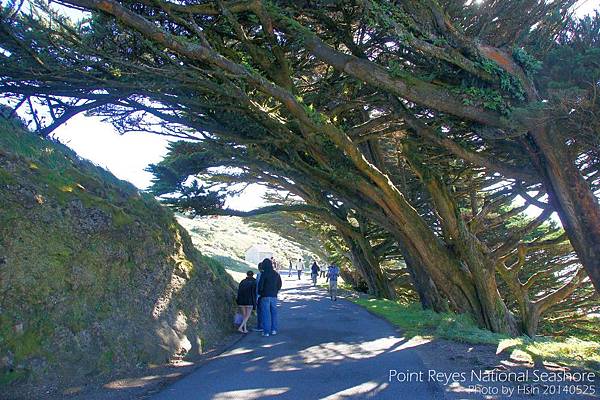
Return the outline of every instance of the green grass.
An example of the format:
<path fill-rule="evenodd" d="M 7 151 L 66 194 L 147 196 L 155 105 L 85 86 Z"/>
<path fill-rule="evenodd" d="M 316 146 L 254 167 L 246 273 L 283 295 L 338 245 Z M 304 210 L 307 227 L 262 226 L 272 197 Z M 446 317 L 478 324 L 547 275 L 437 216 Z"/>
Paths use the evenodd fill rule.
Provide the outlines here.
<path fill-rule="evenodd" d="M 4 373 L 0 373 L 0 387 L 8 385 L 17 381 L 23 380 L 27 377 L 29 373 L 25 370 L 13 370 L 11 371 L 5 371 Z"/>
<path fill-rule="evenodd" d="M 506 335 L 495 333 L 479 328 L 468 315 L 451 313 L 438 313 L 428 310 L 423 310 L 420 305 L 415 303 L 405 304 L 383 299 L 366 299 L 356 298 L 351 301 L 386 319 L 403 330 L 407 337 L 419 336 L 433 338 L 441 338 L 464 343 L 496 345 L 498 350 L 526 357 L 535 362 L 547 361 L 559 363 L 563 365 L 600 371 L 600 343 L 596 341 L 583 340 L 572 337 L 559 339 L 553 338 L 538 337 L 534 340 L 525 336 L 516 338 L 511 338 Z"/>
<path fill-rule="evenodd" d="M 141 342 L 136 331 L 122 326 L 121 321 L 127 318 L 131 323 L 152 324 L 147 315 L 140 313 L 139 302 L 143 302 L 150 282 L 160 285 L 175 274 L 185 278 L 180 290 L 174 291 L 169 307 L 190 316 L 190 320 L 203 313 L 203 306 L 212 306 L 211 301 L 205 301 L 205 288 L 214 287 L 210 294 L 219 297 L 224 310 L 229 306 L 233 283 L 222 265 L 215 260 L 203 256 L 193 247 L 188 235 L 176 222 L 171 211 L 159 204 L 150 193 L 141 193 L 129 183 L 119 180 L 103 169 L 81 159 L 73 152 L 59 143 L 42 139 L 31 133 L 5 122 L 0 117 L 0 186 L 9 185 L 3 193 L 9 195 L 0 210 L 0 252 L 6 248 L 10 250 L 10 272 L 0 286 L 5 292 L 0 300 L 0 358 L 10 351 L 14 370 L 0 367 L 0 386 L 20 382 L 29 374 L 37 379 L 49 372 L 63 373 L 63 368 L 77 367 L 79 374 L 108 372 L 113 369 L 143 363 L 165 361 L 164 350 L 159 348 L 160 342 L 145 337 Z M 107 222 L 89 235 L 79 232 L 79 210 L 85 212 L 98 210 L 105 213 Z M 19 185 L 38 195 L 34 208 L 25 209 L 18 194 L 12 192 Z M 93 351 L 87 351 L 85 342 L 79 340 L 95 330 L 95 324 L 106 322 L 107 329 L 102 338 L 91 337 Z M 222 321 L 216 320 L 214 329 L 194 320 L 189 327 L 190 332 L 202 331 L 211 341 Z M 72 200 L 80 201 L 83 207 L 70 206 Z M 66 214 L 67 205 L 74 211 Z M 149 306 L 155 303 L 148 297 Z"/>
<path fill-rule="evenodd" d="M 258 267 L 251 266 L 247 263 L 234 259 L 234 258 L 221 255 L 213 255 L 209 257 L 218 262 L 223 266 L 228 269 L 238 272 L 245 273 L 250 270 L 254 271 L 256 274 L 258 271 Z"/>
<path fill-rule="evenodd" d="M 204 264 L 210 268 L 214 274 L 216 276 L 222 279 L 224 279 L 227 277 L 227 273 L 222 263 L 218 260 L 213 257 L 208 256 L 204 255 L 201 255 L 200 257 L 203 264 Z"/>

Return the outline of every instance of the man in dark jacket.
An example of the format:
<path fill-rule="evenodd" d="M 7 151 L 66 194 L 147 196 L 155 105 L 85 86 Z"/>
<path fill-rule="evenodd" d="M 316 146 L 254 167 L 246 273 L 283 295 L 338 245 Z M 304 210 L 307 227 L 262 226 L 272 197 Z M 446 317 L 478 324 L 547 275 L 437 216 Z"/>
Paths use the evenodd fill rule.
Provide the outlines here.
<path fill-rule="evenodd" d="M 320 269 L 315 259 L 311 267 L 311 278 L 313 283 L 313 287 L 316 286 L 318 275 L 320 271 Z"/>
<path fill-rule="evenodd" d="M 260 297 L 260 309 L 263 332 L 262 336 L 277 335 L 278 324 L 277 315 L 277 295 L 282 286 L 282 281 L 280 276 L 274 269 L 270 259 L 264 259 L 262 263 L 264 271 L 262 272 L 258 286 L 258 293 Z"/>

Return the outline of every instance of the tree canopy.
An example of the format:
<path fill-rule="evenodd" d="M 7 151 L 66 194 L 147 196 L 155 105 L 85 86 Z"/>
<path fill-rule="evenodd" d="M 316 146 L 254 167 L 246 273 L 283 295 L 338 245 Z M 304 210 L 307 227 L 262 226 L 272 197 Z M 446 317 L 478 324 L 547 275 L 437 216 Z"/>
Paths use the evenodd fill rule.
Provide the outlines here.
<path fill-rule="evenodd" d="M 4 8 L 0 28 L 0 89 L 16 108 L 28 108 L 35 128 L 44 135 L 79 112 L 103 116 L 120 130 L 158 133 L 180 138 L 164 161 L 150 168 L 157 178 L 152 190 L 180 209 L 203 213 L 237 214 L 223 208 L 223 196 L 232 184 L 257 182 L 291 194 L 277 205 L 251 214 L 285 210 L 308 213 L 334 229 L 373 295 L 393 298 L 397 294 L 381 261 L 387 256 L 399 258 L 424 307 L 470 313 L 480 325 L 499 332 L 534 334 L 541 316 L 552 306 L 577 296 L 586 303 L 600 287 L 599 123 L 598 114 L 600 14 L 577 21 L 569 14 L 575 0 L 478 2 L 460 0 L 395 2 L 372 0 L 342 1 L 265 1 L 63 0 L 60 4 L 92 12 L 76 24 L 56 14 L 48 4 L 36 0 L 29 9 Z M 554 211 L 559 217 L 565 232 L 549 222 Z M 540 211 L 532 219 L 522 213 L 532 205 Z"/>

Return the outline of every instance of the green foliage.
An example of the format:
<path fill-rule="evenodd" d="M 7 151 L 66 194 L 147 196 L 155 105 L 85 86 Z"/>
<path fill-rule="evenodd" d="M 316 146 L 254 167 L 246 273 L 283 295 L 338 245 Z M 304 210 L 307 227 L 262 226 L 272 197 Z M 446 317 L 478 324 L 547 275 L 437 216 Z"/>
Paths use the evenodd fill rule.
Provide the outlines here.
<path fill-rule="evenodd" d="M 506 102 L 498 90 L 485 87 L 468 86 L 470 87 L 453 88 L 453 92 L 457 94 L 461 95 L 463 104 L 468 106 L 479 105 L 487 109 L 500 112 L 504 114 L 508 113 L 510 109 Z"/>
<path fill-rule="evenodd" d="M 553 90 L 573 91 L 578 92 L 585 89 L 589 89 L 590 82 L 597 82 L 600 78 L 600 66 L 597 61 L 600 57 L 600 48 L 576 48 L 569 46 L 560 46 L 550 52 L 544 61 L 544 69 L 539 78 L 545 86 Z"/>
<path fill-rule="evenodd" d="M 514 47 L 512 54 L 513 58 L 520 64 L 527 74 L 531 76 L 535 74 L 541 70 L 543 63 L 528 53 L 524 48 L 520 47 Z"/>
<path fill-rule="evenodd" d="M 589 316 L 589 315 L 577 320 L 563 318 L 560 321 L 552 320 L 542 322 L 540 328 L 540 334 L 547 336 L 560 337 L 564 337 L 570 335 L 574 336 L 582 340 L 600 343 L 600 331 L 597 326 L 600 326 L 600 318 L 596 316 Z M 563 312 L 561 316 L 565 316 Z"/>
<path fill-rule="evenodd" d="M 480 60 L 479 64 L 481 68 L 485 71 L 490 74 L 500 74 L 504 71 L 492 60 L 487 58 L 484 58 Z"/>
<path fill-rule="evenodd" d="M 501 89 L 510 94 L 514 98 L 519 101 L 525 101 L 525 93 L 521 83 L 516 77 L 505 72 L 504 71 L 500 77 L 500 85 Z"/>
<path fill-rule="evenodd" d="M 559 37 L 550 43 L 550 51 L 543 51 L 543 69 L 536 78 L 538 83 L 543 87 L 555 91 L 561 90 L 557 95 L 562 97 L 571 93 L 575 96 L 580 96 L 582 91 L 591 89 L 594 82 L 597 86 L 600 79 L 600 66 L 598 62 L 600 55 L 600 11 L 596 10 L 595 15 L 589 15 L 582 19 L 569 21 L 564 30 L 560 32 Z"/>
<path fill-rule="evenodd" d="M 28 371 L 21 369 L 15 370 L 8 370 L 0 373 L 0 387 L 8 385 L 13 384 L 20 381 L 25 381 L 29 374 Z"/>
<path fill-rule="evenodd" d="M 415 303 L 404 304 L 384 299 L 355 299 L 354 302 L 383 317 L 404 330 L 405 334 L 412 336 L 432 336 L 450 339 L 468 343 L 481 343 L 492 344 L 509 337 L 504 335 L 496 334 L 489 331 L 480 329 L 470 317 L 464 314 L 446 313 L 436 313 L 430 310 L 423 310 L 419 304 Z"/>
<path fill-rule="evenodd" d="M 329 121 L 328 117 L 324 114 L 317 111 L 312 103 L 308 105 L 303 102 L 302 102 L 300 103 L 305 112 L 313 122 L 317 125 L 322 125 L 328 122 Z"/>
<path fill-rule="evenodd" d="M 432 42 L 432 44 L 439 47 L 443 47 L 449 44 L 446 38 L 442 37 L 436 37 Z"/>
<path fill-rule="evenodd" d="M 203 265 L 206 265 L 213 273 L 216 276 L 223 279 L 227 278 L 229 280 L 228 275 L 219 256 L 210 256 L 202 255 L 201 258 Z M 244 273 L 248 270 L 252 269 L 245 265 L 243 266 L 238 263 L 235 264 L 239 267 L 238 272 L 244 272 Z M 229 262 L 227 266 L 230 266 Z"/>
<path fill-rule="evenodd" d="M 396 78 L 404 78 L 410 75 L 411 74 L 407 73 L 399 62 L 394 60 L 390 60 L 389 62 L 388 60 L 388 71 L 390 75 Z"/>
<path fill-rule="evenodd" d="M 521 83 L 512 75 L 508 73 L 495 62 L 487 58 L 480 60 L 479 66 L 488 73 L 496 76 L 499 80 L 500 88 L 506 93 L 516 100 L 521 101 L 525 101 L 525 94 Z M 505 106 L 504 109 L 508 110 L 509 106 Z"/>
<path fill-rule="evenodd" d="M 561 340 L 538 337 L 535 341 L 527 337 L 512 339 L 505 335 L 495 333 L 479 328 L 469 316 L 463 314 L 445 313 L 438 313 L 428 310 L 423 310 L 419 304 L 413 303 L 402 303 L 381 299 L 365 299 L 357 298 L 352 301 L 381 316 L 402 329 L 406 336 L 421 336 L 448 339 L 463 343 L 488 344 L 497 346 L 504 351 L 517 351 L 527 354 L 535 360 L 543 360 L 557 362 L 569 366 L 596 370 L 600 370 L 600 343 L 596 341 L 587 341 L 572 337 L 568 337 Z"/>
<path fill-rule="evenodd" d="M 378 28 L 382 27 L 388 29 L 394 26 L 391 15 L 394 7 L 388 2 L 383 2 L 375 0 L 372 0 L 365 2 L 368 7 L 366 8 L 367 12 L 364 17 L 367 25 L 371 28 Z"/>
<path fill-rule="evenodd" d="M 114 367 L 114 362 L 115 354 L 113 350 L 112 349 L 108 349 L 103 352 L 102 353 L 98 359 L 98 367 L 101 371 L 106 373 L 107 372 L 111 371 Z"/>
<path fill-rule="evenodd" d="M 254 75 L 265 77 L 265 74 L 260 70 L 255 67 L 252 63 L 251 59 L 249 59 L 246 55 L 242 54 L 239 61 L 242 66 L 250 73 Z"/>
<path fill-rule="evenodd" d="M 265 8 L 269 13 L 272 17 L 283 22 L 295 34 L 294 41 L 296 45 L 302 45 L 306 37 L 313 35 L 313 32 L 308 28 L 301 24 L 293 18 L 290 15 L 286 10 L 280 7 L 272 1 L 264 1 L 263 3 Z"/>

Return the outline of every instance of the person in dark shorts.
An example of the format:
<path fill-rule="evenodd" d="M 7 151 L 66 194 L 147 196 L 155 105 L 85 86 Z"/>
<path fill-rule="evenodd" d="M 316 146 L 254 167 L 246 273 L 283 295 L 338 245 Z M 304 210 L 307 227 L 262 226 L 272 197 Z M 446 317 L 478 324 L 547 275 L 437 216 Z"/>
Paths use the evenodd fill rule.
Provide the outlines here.
<path fill-rule="evenodd" d="M 253 276 L 253 272 L 248 270 L 246 279 L 241 281 L 238 288 L 237 299 L 236 298 L 237 303 L 240 308 L 243 319 L 238 329 L 239 332 L 244 333 L 248 332 L 246 324 L 251 314 L 253 308 L 256 307 L 256 297 L 257 299 L 256 290 L 257 290 L 256 281 Z"/>

